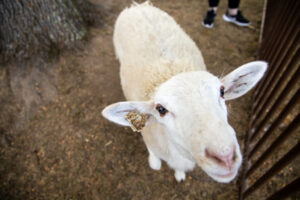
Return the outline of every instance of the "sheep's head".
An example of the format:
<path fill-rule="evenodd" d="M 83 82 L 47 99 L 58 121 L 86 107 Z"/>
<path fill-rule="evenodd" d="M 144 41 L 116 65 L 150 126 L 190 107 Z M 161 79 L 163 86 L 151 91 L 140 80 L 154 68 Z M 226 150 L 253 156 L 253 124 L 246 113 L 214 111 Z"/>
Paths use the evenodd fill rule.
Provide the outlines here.
<path fill-rule="evenodd" d="M 215 180 L 219 182 L 229 182 L 236 176 L 242 161 L 239 144 L 238 144 L 235 132 L 232 127 L 228 124 L 227 115 L 227 109 L 225 104 L 225 100 L 234 99 L 241 96 L 249 91 L 262 78 L 267 66 L 266 62 L 256 61 L 244 65 L 240 67 L 221 79 L 205 71 L 198 71 L 179 74 L 173 77 L 158 87 L 152 100 L 145 102 L 122 102 L 111 105 L 104 109 L 103 114 L 105 117 L 114 122 L 126 126 L 131 126 L 126 117 L 127 113 L 135 110 L 141 113 L 147 114 L 148 123 L 158 122 L 163 126 L 169 137 L 172 142 L 184 149 L 205 172 Z"/>

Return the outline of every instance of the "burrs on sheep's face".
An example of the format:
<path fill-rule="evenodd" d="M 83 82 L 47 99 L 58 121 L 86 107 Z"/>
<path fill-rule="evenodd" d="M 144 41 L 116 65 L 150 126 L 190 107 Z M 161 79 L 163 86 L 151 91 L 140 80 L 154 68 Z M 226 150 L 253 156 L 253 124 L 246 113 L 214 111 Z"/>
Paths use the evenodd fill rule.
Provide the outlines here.
<path fill-rule="evenodd" d="M 127 113 L 126 118 L 129 123 L 130 123 L 131 127 L 134 132 L 141 132 L 144 127 L 145 127 L 146 123 L 147 119 L 148 121 L 149 116 L 148 114 L 144 114 L 140 113 L 135 110 L 132 111 Z"/>

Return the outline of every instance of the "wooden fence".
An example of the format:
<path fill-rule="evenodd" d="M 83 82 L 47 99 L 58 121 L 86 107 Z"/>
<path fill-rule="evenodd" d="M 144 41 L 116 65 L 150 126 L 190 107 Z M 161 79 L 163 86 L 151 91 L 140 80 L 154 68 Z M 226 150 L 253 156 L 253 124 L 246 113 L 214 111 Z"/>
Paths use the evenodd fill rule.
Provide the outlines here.
<path fill-rule="evenodd" d="M 288 196 L 293 199 L 300 198 L 300 144 L 299 140 L 300 136 L 299 126 L 300 122 L 299 90 L 300 80 L 299 62 L 300 56 L 299 52 L 300 42 L 299 34 L 300 28 L 300 0 L 266 0 L 265 4 L 259 54 L 259 60 L 264 60 L 269 63 L 269 67 L 264 78 L 257 87 L 254 94 L 251 119 L 245 143 L 244 156 L 244 163 L 242 169 L 242 175 L 240 181 L 240 186 L 239 199 L 252 199 L 258 196 L 262 199 L 282 199 Z"/>

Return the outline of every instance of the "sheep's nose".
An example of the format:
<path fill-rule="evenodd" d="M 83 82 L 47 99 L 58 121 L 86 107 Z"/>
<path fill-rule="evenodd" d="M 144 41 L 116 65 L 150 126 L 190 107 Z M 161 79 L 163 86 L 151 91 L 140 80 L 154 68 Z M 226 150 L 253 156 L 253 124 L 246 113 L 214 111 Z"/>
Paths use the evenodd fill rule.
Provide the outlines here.
<path fill-rule="evenodd" d="M 206 152 L 206 157 L 210 158 L 218 164 L 223 166 L 229 169 L 231 169 L 233 164 L 235 160 L 236 155 L 235 152 L 235 148 L 234 148 L 229 152 L 231 153 L 225 154 L 217 153 L 211 150 L 207 149 L 206 148 L 205 154 Z"/>

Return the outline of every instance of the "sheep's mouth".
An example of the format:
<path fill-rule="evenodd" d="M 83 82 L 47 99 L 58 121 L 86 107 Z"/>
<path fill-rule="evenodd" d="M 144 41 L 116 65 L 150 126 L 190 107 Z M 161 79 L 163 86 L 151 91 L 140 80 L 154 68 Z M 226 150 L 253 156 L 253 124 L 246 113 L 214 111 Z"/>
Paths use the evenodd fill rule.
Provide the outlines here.
<path fill-rule="evenodd" d="M 214 174 L 214 176 L 221 178 L 229 178 L 233 176 L 234 175 L 234 171 L 230 171 L 230 172 L 222 174 Z"/>
<path fill-rule="evenodd" d="M 208 173 L 208 175 L 209 175 L 214 179 L 221 182 L 226 182 L 230 181 L 236 176 L 237 172 L 237 170 L 233 168 L 234 169 L 228 170 L 222 170 Z"/>

